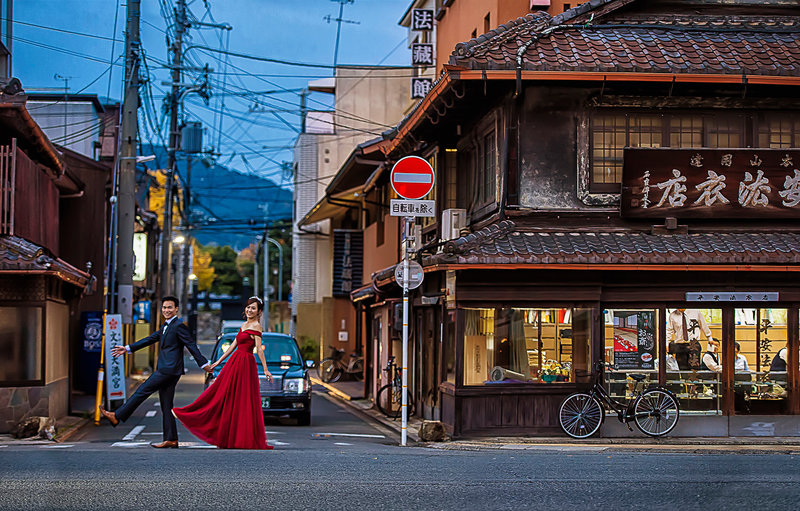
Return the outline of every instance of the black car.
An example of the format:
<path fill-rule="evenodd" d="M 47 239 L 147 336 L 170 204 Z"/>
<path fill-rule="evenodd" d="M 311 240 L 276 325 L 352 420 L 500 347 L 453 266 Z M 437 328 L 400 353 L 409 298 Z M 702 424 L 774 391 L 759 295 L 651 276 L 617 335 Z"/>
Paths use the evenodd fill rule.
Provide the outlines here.
<path fill-rule="evenodd" d="M 258 370 L 263 414 L 279 416 L 286 415 L 296 418 L 299 425 L 309 425 L 311 416 L 311 384 L 307 368 L 314 364 L 310 362 L 304 363 L 295 340 L 290 335 L 265 332 L 262 337 L 268 368 L 273 377 L 271 382 L 266 379 L 260 362 L 254 353 Z M 211 361 L 218 360 L 234 340 L 237 333 L 228 333 L 220 336 L 215 345 Z M 212 373 L 207 373 L 205 383 L 206 389 L 216 378 L 227 360 L 216 367 Z"/>

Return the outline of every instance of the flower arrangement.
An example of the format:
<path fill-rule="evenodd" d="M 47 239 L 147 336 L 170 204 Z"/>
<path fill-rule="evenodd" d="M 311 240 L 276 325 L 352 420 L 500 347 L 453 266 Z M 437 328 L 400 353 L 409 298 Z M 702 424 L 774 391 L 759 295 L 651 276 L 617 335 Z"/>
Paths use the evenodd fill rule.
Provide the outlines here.
<path fill-rule="evenodd" d="M 540 373 L 542 375 L 556 376 L 562 374 L 563 366 L 557 362 L 551 360 L 542 366 Z"/>

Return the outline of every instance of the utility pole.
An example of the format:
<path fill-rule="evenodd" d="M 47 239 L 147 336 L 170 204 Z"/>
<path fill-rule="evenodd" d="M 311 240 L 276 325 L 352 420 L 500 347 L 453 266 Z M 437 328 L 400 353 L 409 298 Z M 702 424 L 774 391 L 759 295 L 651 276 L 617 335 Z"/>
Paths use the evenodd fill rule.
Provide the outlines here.
<path fill-rule="evenodd" d="M 136 181 L 135 177 L 138 123 L 137 119 L 139 78 L 139 59 L 140 43 L 139 38 L 140 0 L 129 0 L 127 7 L 126 55 L 125 89 L 123 102 L 119 170 L 118 214 L 117 273 L 118 291 L 116 309 L 122 316 L 123 323 L 130 325 L 133 321 L 132 309 L 133 295 L 133 240 L 135 216 L 135 195 Z"/>
<path fill-rule="evenodd" d="M 172 47 L 172 87 L 170 99 L 170 125 L 168 155 L 168 166 L 166 180 L 164 220 L 163 221 L 161 247 L 161 281 L 160 285 L 161 297 L 172 293 L 172 287 L 170 279 L 170 270 L 171 260 L 170 255 L 171 239 L 172 206 L 173 198 L 172 191 L 174 184 L 174 175 L 176 167 L 176 158 L 179 139 L 178 122 L 178 112 L 181 81 L 182 47 L 184 31 L 187 26 L 186 15 L 186 0 L 176 0 L 177 6 L 175 10 L 176 37 Z"/>

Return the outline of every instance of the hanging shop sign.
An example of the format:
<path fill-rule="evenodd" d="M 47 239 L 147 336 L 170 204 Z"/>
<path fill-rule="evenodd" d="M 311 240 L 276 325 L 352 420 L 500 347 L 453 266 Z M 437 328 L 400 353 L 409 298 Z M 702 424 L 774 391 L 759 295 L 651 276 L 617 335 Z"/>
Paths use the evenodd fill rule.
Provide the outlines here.
<path fill-rule="evenodd" d="M 614 363 L 615 369 L 654 369 L 655 341 L 655 311 L 629 311 L 615 310 L 613 327 L 614 351 Z"/>
<path fill-rule="evenodd" d="M 800 218 L 800 151 L 781 149 L 695 149 L 625 148 L 624 153 L 621 198 L 621 215 L 632 218 Z"/>
<path fill-rule="evenodd" d="M 686 301 L 719 302 L 775 302 L 779 300 L 779 292 L 763 292 L 759 291 L 739 292 L 726 292 L 710 291 L 708 292 L 686 292 Z"/>

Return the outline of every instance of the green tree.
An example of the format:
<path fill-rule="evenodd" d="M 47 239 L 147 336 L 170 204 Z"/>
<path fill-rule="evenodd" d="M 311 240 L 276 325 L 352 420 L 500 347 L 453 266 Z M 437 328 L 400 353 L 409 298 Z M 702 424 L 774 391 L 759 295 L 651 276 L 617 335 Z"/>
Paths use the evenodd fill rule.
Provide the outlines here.
<path fill-rule="evenodd" d="M 221 247 L 210 247 L 209 251 L 211 255 L 211 265 L 214 269 L 215 277 L 211 289 L 212 293 L 232 295 L 242 294 L 242 276 L 239 272 L 237 264 L 237 258 L 238 254 L 229 246 Z"/>

